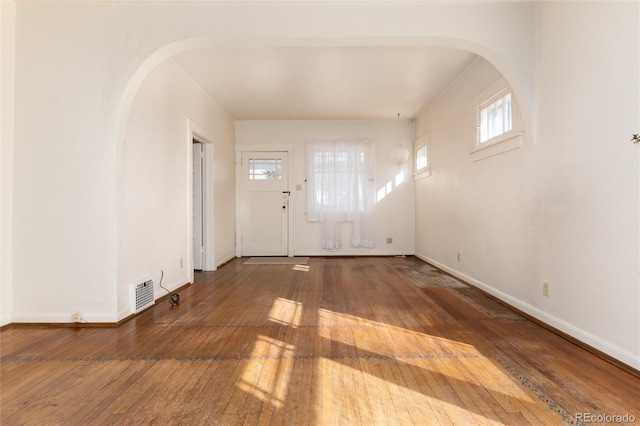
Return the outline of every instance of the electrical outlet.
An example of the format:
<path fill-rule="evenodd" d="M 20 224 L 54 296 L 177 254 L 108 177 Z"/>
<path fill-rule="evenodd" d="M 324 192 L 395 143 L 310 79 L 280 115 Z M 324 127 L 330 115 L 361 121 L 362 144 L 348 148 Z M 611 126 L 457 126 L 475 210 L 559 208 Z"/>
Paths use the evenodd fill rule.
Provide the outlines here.
<path fill-rule="evenodd" d="M 82 314 L 77 312 L 77 313 L 72 314 L 72 321 L 75 322 L 82 322 Z"/>
<path fill-rule="evenodd" d="M 389 244 L 391 244 L 393 242 L 393 238 L 391 237 L 387 237 L 386 239 L 386 243 Z"/>
<path fill-rule="evenodd" d="M 551 296 L 550 295 L 549 290 L 549 283 L 547 282 L 543 282 L 542 285 L 542 294 L 547 297 Z"/>
<path fill-rule="evenodd" d="M 183 267 L 183 262 L 184 264 L 183 259 L 184 258 L 180 258 L 179 265 L 180 263 L 180 268 L 182 269 Z"/>
<path fill-rule="evenodd" d="M 460 261 L 461 259 L 461 255 L 458 251 L 457 256 L 457 261 Z"/>

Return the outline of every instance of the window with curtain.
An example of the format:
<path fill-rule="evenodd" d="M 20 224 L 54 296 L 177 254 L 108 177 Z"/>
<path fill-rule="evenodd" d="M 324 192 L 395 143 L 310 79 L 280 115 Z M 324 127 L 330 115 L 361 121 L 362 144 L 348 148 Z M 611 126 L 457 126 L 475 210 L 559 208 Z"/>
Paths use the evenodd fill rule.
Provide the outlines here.
<path fill-rule="evenodd" d="M 340 224 L 344 222 L 352 222 L 352 246 L 372 248 L 375 246 L 374 225 L 375 197 L 375 153 L 373 141 L 368 140 L 326 140 L 322 141 L 309 141 L 305 143 L 307 174 L 307 220 L 311 222 L 320 222 L 322 226 L 322 248 L 330 250 L 342 248 L 341 228 Z"/>

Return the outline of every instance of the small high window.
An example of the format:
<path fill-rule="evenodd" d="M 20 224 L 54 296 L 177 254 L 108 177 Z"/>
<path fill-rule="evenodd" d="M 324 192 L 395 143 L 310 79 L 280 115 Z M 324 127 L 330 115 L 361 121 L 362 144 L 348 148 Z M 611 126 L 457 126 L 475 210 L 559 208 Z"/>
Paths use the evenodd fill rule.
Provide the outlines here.
<path fill-rule="evenodd" d="M 493 142 L 495 138 L 508 132 L 513 129 L 512 112 L 512 94 L 510 89 L 506 89 L 488 100 L 479 106 L 478 111 L 478 138 L 479 144 L 484 144 Z"/>
<path fill-rule="evenodd" d="M 478 161 L 520 148 L 524 142 L 522 120 L 521 114 L 516 97 L 508 83 L 504 78 L 500 78 L 473 98 L 476 107 L 477 129 L 477 136 L 474 142 L 474 149 L 469 153 L 472 161 Z"/>
<path fill-rule="evenodd" d="M 432 175 L 430 170 L 431 166 L 429 155 L 429 150 L 430 134 L 428 131 L 426 134 L 416 140 L 414 146 L 414 174 L 413 172 L 414 181 Z"/>
<path fill-rule="evenodd" d="M 417 148 L 415 156 L 416 160 L 415 168 L 416 174 L 422 171 L 428 167 L 428 156 L 427 147 L 428 146 L 424 145 Z"/>

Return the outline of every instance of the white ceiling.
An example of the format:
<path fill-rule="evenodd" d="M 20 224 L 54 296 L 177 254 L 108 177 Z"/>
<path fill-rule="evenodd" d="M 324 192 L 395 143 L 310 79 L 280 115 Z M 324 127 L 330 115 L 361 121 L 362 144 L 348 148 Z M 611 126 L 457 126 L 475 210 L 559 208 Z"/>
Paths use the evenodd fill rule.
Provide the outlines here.
<path fill-rule="evenodd" d="M 476 57 L 474 53 L 442 47 L 411 47 L 374 46 L 370 47 L 253 47 L 200 49 L 175 56 L 174 60 L 224 108 L 237 120 L 360 119 L 390 119 L 399 117 L 407 119 L 413 118 L 422 107 L 446 88 Z"/>

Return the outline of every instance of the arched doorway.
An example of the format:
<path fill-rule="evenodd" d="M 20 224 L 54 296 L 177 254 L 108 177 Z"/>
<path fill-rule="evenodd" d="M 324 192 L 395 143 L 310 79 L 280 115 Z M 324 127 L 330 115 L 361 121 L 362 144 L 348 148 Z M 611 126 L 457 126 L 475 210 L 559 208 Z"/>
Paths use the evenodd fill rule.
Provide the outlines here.
<path fill-rule="evenodd" d="M 139 93 L 148 82 L 149 77 L 160 67 L 174 67 L 166 64 L 177 55 L 187 52 L 212 48 L 238 49 L 242 47 L 229 43 L 225 44 L 215 39 L 193 39 L 170 44 L 158 50 L 143 62 L 129 82 L 122 99 L 117 136 L 116 152 L 118 176 L 123 178 L 117 183 L 118 204 L 126 205 L 128 199 L 135 199 L 136 195 L 122 170 L 137 167 L 140 163 L 131 161 L 132 124 L 131 115 L 136 112 L 134 103 L 140 100 Z M 131 241 L 118 246 L 119 257 L 118 268 L 119 282 L 125 283 L 141 273 L 134 270 L 131 259 L 137 256 L 142 259 L 139 263 L 143 264 L 154 273 L 169 264 L 169 268 L 175 270 L 170 285 L 178 285 L 186 281 L 193 281 L 192 265 L 194 258 L 194 249 L 190 248 L 193 235 L 191 212 L 177 213 L 172 219 L 180 223 L 179 235 L 173 245 L 180 245 L 179 240 L 187 242 L 182 252 L 162 253 L 150 256 L 131 253 L 130 246 L 135 243 Z M 437 46 L 453 49 L 461 49 L 474 54 L 493 56 L 485 48 L 470 42 L 463 42 L 459 40 L 427 39 L 405 40 L 406 46 L 397 46 L 398 50 L 404 47 Z M 130 209 L 118 207 L 118 241 L 129 236 L 124 235 L 126 229 L 141 229 L 145 224 L 144 216 L 138 215 Z M 254 41 L 256 46 L 268 48 L 294 46 L 304 48 L 306 42 L 302 40 L 292 40 L 285 43 L 280 40 L 271 41 L 262 39 Z M 216 155 L 216 162 L 223 161 L 225 187 L 230 187 L 235 179 L 233 171 L 233 159 L 223 160 Z M 344 40 L 342 43 L 334 40 L 332 46 L 345 49 L 353 48 L 354 40 Z M 521 102 L 525 129 L 531 125 L 529 116 L 524 110 L 528 107 L 528 102 Z M 236 226 L 235 221 L 220 219 L 221 226 L 227 230 Z M 512 85 L 516 97 L 525 92 L 517 83 Z M 150 230 L 146 233 L 146 239 L 154 238 L 161 233 Z M 172 228 L 167 217 L 164 226 Z M 187 135 L 185 139 L 191 144 L 192 136 Z M 174 199 L 185 198 L 176 192 Z M 192 187 L 185 184 L 186 192 L 190 192 Z M 216 220 L 228 213 L 228 210 L 221 215 L 216 215 Z M 363 42 L 364 46 L 372 47 L 369 42 Z M 120 285 L 119 294 L 126 290 Z M 242 46 L 246 47 L 248 41 L 243 41 Z M 214 133 L 210 139 L 218 139 Z M 162 197 L 156 193 L 156 200 Z M 188 166 L 190 160 L 184 160 Z M 129 226 L 120 226 L 123 222 Z M 159 244 L 168 244 L 165 240 Z M 227 203 L 225 208 L 236 208 L 230 207 Z M 213 259 L 214 267 L 217 259 Z M 216 227 L 215 222 L 210 228 Z M 143 113 L 138 112 L 138 118 Z M 207 217 L 213 218 L 213 213 Z M 186 275 L 185 270 L 191 271 Z M 152 109 L 150 103 L 148 110 Z M 187 205 L 193 202 L 187 201 Z"/>

